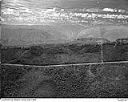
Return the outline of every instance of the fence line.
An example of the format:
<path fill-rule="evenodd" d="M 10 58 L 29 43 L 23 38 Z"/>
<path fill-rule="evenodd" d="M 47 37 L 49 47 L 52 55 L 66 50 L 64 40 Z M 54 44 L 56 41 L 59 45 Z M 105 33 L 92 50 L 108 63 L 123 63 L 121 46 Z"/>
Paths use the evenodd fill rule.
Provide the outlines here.
<path fill-rule="evenodd" d="M 42 66 L 34 65 L 29 65 L 17 64 L 13 64 L 5 63 L 0 65 L 11 66 L 15 66 L 28 67 L 62 67 L 66 66 L 64 67 L 69 66 L 73 66 L 86 65 L 95 65 L 102 64 L 100 65 L 105 64 L 122 64 L 120 63 L 124 64 L 122 63 L 128 63 L 128 61 L 120 61 L 116 62 L 110 62 L 96 63 L 85 63 L 71 64 L 65 64 L 51 65 Z"/>

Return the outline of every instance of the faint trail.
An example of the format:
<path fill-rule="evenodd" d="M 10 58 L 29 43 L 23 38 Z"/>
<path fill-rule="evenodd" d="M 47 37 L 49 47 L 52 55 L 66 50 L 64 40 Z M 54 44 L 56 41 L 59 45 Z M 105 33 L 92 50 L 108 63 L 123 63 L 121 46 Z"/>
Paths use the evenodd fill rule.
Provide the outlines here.
<path fill-rule="evenodd" d="M 15 64 L 11 64 L 5 63 L 0 65 L 12 66 L 16 66 L 27 67 L 40 67 L 38 68 L 43 67 L 60 67 L 73 66 L 86 65 L 96 65 L 100 64 L 98 65 L 105 64 L 120 64 L 127 63 L 128 65 L 128 61 L 120 61 L 116 62 L 106 62 L 100 63 L 102 62 L 96 63 L 86 63 L 72 64 L 67 64 L 53 65 L 42 66 L 34 65 L 29 65 Z"/>

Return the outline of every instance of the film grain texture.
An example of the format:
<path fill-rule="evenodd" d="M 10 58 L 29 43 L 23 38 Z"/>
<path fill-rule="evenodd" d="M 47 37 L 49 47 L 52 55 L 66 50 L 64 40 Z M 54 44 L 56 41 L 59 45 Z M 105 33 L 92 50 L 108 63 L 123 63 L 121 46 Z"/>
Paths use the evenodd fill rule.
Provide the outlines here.
<path fill-rule="evenodd" d="M 1 97 L 6 98 L 65 98 L 128 98 L 128 0 L 3 0 L 0 1 L 1 5 L 0 28 L 0 49 L 1 47 L 0 54 L 1 65 L 0 70 L 1 75 L 0 84 L 0 91 Z"/>

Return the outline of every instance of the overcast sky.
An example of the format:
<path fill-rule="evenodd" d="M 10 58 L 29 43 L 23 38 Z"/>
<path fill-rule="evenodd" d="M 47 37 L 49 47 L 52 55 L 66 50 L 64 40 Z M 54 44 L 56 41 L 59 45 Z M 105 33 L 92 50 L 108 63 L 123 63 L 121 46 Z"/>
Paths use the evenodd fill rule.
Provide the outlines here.
<path fill-rule="evenodd" d="M 23 16 L 23 21 L 26 23 L 31 17 L 35 17 L 37 10 L 34 8 L 38 8 L 42 10 L 44 8 L 51 8 L 55 7 L 66 8 L 87 8 L 109 8 L 124 9 L 128 10 L 128 0 L 3 0 L 3 5 L 8 11 L 7 18 L 9 22 L 10 23 L 6 23 L 11 25 L 10 21 L 13 21 L 13 17 L 15 20 L 17 17 L 17 20 L 11 24 L 14 24 L 14 25 L 19 22 L 22 21 L 22 17 Z M 68 38 L 73 39 L 81 32 L 83 32 L 85 36 L 85 38 L 87 33 L 85 29 L 88 25 L 88 22 L 83 24 L 84 23 L 75 23 L 75 25 L 71 25 L 73 24 L 69 22 L 70 20 L 69 18 L 61 27 L 60 23 L 54 24 L 53 25 L 50 23 L 53 27 L 54 31 L 59 32 L 61 31 L 61 34 L 66 36 L 66 40 Z M 118 31 L 119 27 L 116 27 L 114 31 L 114 35 L 110 31 L 107 35 L 109 40 L 114 40 L 119 37 L 121 36 L 123 37 L 127 36 L 128 32 L 127 34 L 128 31 L 123 27 Z M 10 39 L 13 37 L 14 37 L 12 40 L 14 44 L 20 43 L 18 39 L 22 39 L 18 37 L 17 38 L 16 34 L 18 33 L 14 33 L 16 30 L 14 29 L 12 33 L 12 34 L 6 30 L 4 31 L 5 37 L 5 38 L 9 39 L 9 41 L 11 41 Z M 27 38 L 26 42 L 29 42 L 28 39 L 35 38 L 36 38 L 36 41 L 40 40 L 40 35 L 43 33 L 39 33 L 38 37 L 34 32 L 32 33 L 30 29 L 30 35 L 27 35 L 27 36 L 21 31 L 25 36 L 22 36 Z M 17 11 L 21 10 L 16 8 L 22 7 L 26 9 L 22 11 L 22 13 L 23 15 L 21 16 L 21 11 L 19 14 L 15 12 L 12 13 L 13 9 L 17 9 L 15 10 Z M 105 21 L 98 19 L 98 21 L 95 20 L 92 24 L 98 24 L 97 22 L 104 24 L 108 23 L 108 22 L 105 18 Z M 28 16 L 24 13 L 23 12 L 23 11 L 27 12 L 30 10 L 28 9 L 35 9 L 36 11 L 36 12 L 29 12 L 32 13 L 30 16 Z M 52 20 L 51 16 L 55 16 L 53 18 L 57 17 L 56 16 L 55 13 L 47 13 L 52 15 L 47 17 L 51 17 L 48 20 L 50 19 Z M 59 38 L 60 33 L 55 33 L 54 36 Z M 41 15 L 42 19 L 41 17 L 41 21 L 47 12 L 45 12 Z M 57 22 L 62 20 L 58 20 L 61 17 L 57 16 L 58 17 L 57 21 L 55 18 L 56 23 Z M 25 19 L 26 15 L 28 19 L 29 18 L 28 20 L 25 20 Z M 91 22 L 92 18 L 89 22 L 88 18 L 89 24 L 91 24 Z M 112 22 L 115 22 L 111 24 L 113 24 L 118 23 L 114 21 Z M 7 12 L 5 9 L 5 17 Z M 48 19 L 44 19 L 45 22 L 47 22 L 47 20 Z M 12 14 L 16 16 L 12 16 L 12 19 L 11 16 Z M 35 19 L 31 21 L 33 23 Z M 25 29 L 27 29 L 27 26 L 25 26 Z M 79 18 L 81 17 L 77 17 L 74 19 Z M 36 15 L 37 16 L 38 16 L 37 18 L 41 16 Z M 18 29 L 17 30 L 17 32 L 19 32 L 20 33 Z M 118 16 L 116 12 L 115 14 Z M 82 19 L 79 19 L 76 21 L 80 20 Z M 71 20 L 73 19 L 74 15 Z M 44 21 L 43 23 L 40 24 L 44 24 Z M 12 26 L 15 28 L 17 27 Z M 88 33 L 90 34 L 89 35 L 93 33 Z M 27 10 L 29 10 L 28 11 L 24 11 Z M 38 12 L 39 14 L 40 12 L 40 11 Z M 25 16 L 24 18 L 23 14 Z M 83 17 L 84 19 L 86 18 L 84 17 Z M 48 29 L 50 28 L 48 27 L 47 27 Z M 51 31 L 51 30 L 52 29 L 48 30 Z M 106 32 L 108 32 L 107 29 Z M 18 23 L 21 24 L 23 23 Z M 72 13 L 71 11 L 70 13 Z M 30 13 L 26 13 L 28 14 Z M 31 15 L 35 15 L 33 16 Z M 67 25 L 68 23 L 68 27 Z M 36 26 L 35 28 L 37 28 Z M 9 36 L 11 35 L 11 37 Z M 10 43 L 12 42 L 8 42 Z M 9 8 L 11 9 L 8 9 Z M 63 13 L 62 14 L 63 16 Z M 71 19 L 71 16 L 70 17 Z M 120 33 L 121 32 L 123 33 Z M 7 34 L 8 33 L 10 34 Z M 97 38 L 97 35 L 96 36 Z M 31 41 L 30 42 L 31 44 Z"/>
<path fill-rule="evenodd" d="M 54 7 L 69 8 L 89 8 L 102 7 L 100 8 L 104 7 L 117 8 L 123 8 L 128 9 L 128 0 L 3 0 L 4 3 L 8 3 L 7 2 L 12 4 L 13 5 L 23 5 L 36 8 L 47 8 Z"/>

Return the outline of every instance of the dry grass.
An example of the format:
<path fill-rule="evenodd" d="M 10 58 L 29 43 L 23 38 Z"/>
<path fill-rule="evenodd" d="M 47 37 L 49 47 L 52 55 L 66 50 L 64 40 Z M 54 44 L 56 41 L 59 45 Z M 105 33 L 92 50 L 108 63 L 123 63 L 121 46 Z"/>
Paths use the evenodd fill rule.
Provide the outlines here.
<path fill-rule="evenodd" d="M 90 65 L 69 66 L 61 67 L 44 67 L 40 68 L 32 67 L 22 67 L 6 66 L 2 66 L 3 70 L 2 79 L 3 77 L 2 88 L 2 96 L 5 97 L 127 97 L 128 95 L 128 90 L 127 86 L 128 82 L 127 77 L 128 79 L 128 63 L 123 64 L 119 63 L 120 64 L 110 64 Z M 47 96 L 43 94 L 46 92 Z"/>

